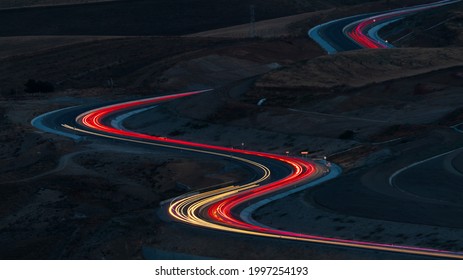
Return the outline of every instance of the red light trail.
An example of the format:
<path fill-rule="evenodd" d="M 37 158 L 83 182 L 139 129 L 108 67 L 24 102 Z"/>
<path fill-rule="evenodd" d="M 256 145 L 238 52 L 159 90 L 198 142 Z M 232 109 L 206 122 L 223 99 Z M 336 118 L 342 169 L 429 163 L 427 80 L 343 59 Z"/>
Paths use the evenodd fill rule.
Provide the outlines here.
<path fill-rule="evenodd" d="M 385 13 L 367 18 L 348 25 L 345 29 L 351 31 L 346 31 L 345 33 L 349 38 L 362 47 L 367 49 L 390 48 L 390 44 L 389 46 L 385 41 L 375 39 L 369 36 L 368 31 L 374 26 L 383 23 L 387 23 L 406 16 L 412 14 L 426 10 L 439 7 L 446 5 L 452 4 L 461 1 L 459 0 L 447 0 L 445 1 L 441 1 L 429 4 L 426 4 Z"/>

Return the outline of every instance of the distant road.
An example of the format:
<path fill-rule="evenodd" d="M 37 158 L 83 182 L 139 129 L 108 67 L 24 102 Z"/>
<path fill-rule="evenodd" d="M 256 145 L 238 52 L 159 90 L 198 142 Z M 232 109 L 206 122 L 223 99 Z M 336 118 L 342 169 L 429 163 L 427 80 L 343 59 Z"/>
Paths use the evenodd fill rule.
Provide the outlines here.
<path fill-rule="evenodd" d="M 393 45 L 379 37 L 378 33 L 380 29 L 389 24 L 411 15 L 415 14 L 419 12 L 460 2 L 462 0 L 446 0 L 432 3 L 399 9 L 385 12 L 364 14 L 336 20 L 319 25 L 309 30 L 309 36 L 319 44 L 322 48 L 326 50 L 328 54 L 333 54 L 339 52 L 367 48 L 392 48 Z"/>

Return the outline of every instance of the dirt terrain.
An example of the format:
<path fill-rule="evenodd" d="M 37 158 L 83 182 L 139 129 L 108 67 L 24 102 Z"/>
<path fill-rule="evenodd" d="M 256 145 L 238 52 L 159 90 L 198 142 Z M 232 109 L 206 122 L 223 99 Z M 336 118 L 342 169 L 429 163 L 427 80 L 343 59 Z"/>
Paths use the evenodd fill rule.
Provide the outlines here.
<path fill-rule="evenodd" d="M 39 53 L 46 50 L 55 49 L 60 47 L 73 45 L 78 43 L 89 42 L 108 39 L 114 38 L 116 37 L 88 36 L 30 36 L 32 37 L 24 36 L 18 37 L 0 37 L 0 59 L 15 56 L 29 54 L 34 54 Z"/>
<path fill-rule="evenodd" d="M 401 49 L 389 50 L 364 50 L 338 54 L 333 56 L 324 56 L 283 69 L 263 76 L 256 84 L 257 87 L 265 89 L 278 89 L 278 88 L 307 90 L 308 89 L 316 89 L 345 88 L 360 87 L 375 83 L 406 77 L 455 66 L 459 66 L 463 64 L 463 48 L 441 48 L 437 49 L 411 48 L 405 50 Z"/>
<path fill-rule="evenodd" d="M 360 51 L 328 56 L 313 42 L 306 38 L 307 28 L 325 20 L 356 13 L 397 6 L 404 1 L 389 1 L 332 9 L 337 1 L 308 1 L 284 2 L 290 9 L 259 14 L 259 8 L 274 1 L 262 1 L 257 4 L 258 19 L 323 9 L 323 11 L 257 24 L 263 38 L 243 38 L 247 26 L 237 26 L 184 37 L 116 37 L 100 36 L 0 37 L 0 126 L 0 166 L 2 203 L 0 207 L 0 258 L 111 259 L 143 258 L 146 248 L 219 258 L 322 258 L 330 259 L 363 258 L 415 258 L 380 253 L 264 239 L 258 239 L 191 228 L 165 221 L 155 212 L 161 201 L 194 189 L 245 180 L 251 175 L 249 170 L 229 161 L 185 154 L 180 157 L 167 151 L 93 139 L 78 142 L 38 131 L 30 126 L 31 119 L 39 114 L 63 107 L 196 89 L 213 88 L 218 90 L 177 101 L 132 117 L 124 124 L 131 129 L 180 139 L 243 148 L 274 153 L 287 153 L 296 156 L 307 150 L 314 159 L 324 156 L 343 167 L 345 175 L 310 191 L 267 206 L 258 211 L 256 218 L 275 227 L 331 236 L 461 250 L 461 225 L 450 223 L 460 216 L 447 207 L 443 221 L 422 201 L 412 201 L 421 207 L 415 212 L 406 209 L 408 199 L 380 184 L 363 184 L 362 178 L 375 175 L 373 182 L 384 182 L 397 167 L 461 146 L 463 136 L 449 127 L 462 122 L 463 58 L 460 41 L 454 40 L 451 48 Z M 24 84 L 29 79 L 50 81 L 57 89 L 52 93 L 24 93 Z M 243 1 L 244 13 L 240 19 L 245 23 L 249 16 L 248 2 Z M 181 21 L 168 30 L 172 35 L 186 23 Z M 208 22 L 196 31 L 220 27 Z M 232 251 L 224 245 L 231 237 L 235 245 Z M 106 26 L 102 35 L 113 35 L 113 28 Z M 406 215 L 399 215 L 390 208 L 408 211 Z M 422 220 L 413 222 L 414 215 L 420 215 Z M 224 20 L 224 27 L 236 22 Z M 21 36 L 18 30 L 7 31 Z M 262 106 L 256 104 L 266 98 Z M 348 1 L 353 5 L 360 1 Z"/>
<path fill-rule="evenodd" d="M 22 48 L 19 40 L 11 44 L 17 50 L 9 52 L 15 55 L 3 58 L 0 67 L 2 89 L 1 94 L 8 94 L 12 92 L 20 93 L 23 89 L 23 84 L 29 79 L 45 80 L 54 83 L 58 89 L 100 87 L 106 85 L 108 80 L 112 79 L 117 87 L 132 88 L 136 91 L 164 88 L 176 90 L 182 90 L 182 85 L 177 86 L 169 80 L 173 74 L 179 79 L 183 80 L 184 87 L 193 77 L 190 71 L 178 74 L 174 67 L 199 67 L 204 64 L 202 74 L 217 72 L 209 65 L 220 64 L 222 69 L 215 75 L 224 75 L 246 67 L 251 74 L 255 71 L 261 73 L 263 68 L 270 70 L 272 66 L 264 66 L 275 62 L 283 66 L 302 58 L 310 58 L 323 53 L 315 44 L 298 38 L 285 40 L 273 39 L 234 39 L 194 38 L 174 38 L 142 37 L 98 39 L 82 38 L 90 41 L 61 46 L 63 39 L 55 36 L 57 46 L 53 47 L 44 43 L 37 43 L 45 49 L 30 53 L 27 47 L 38 42 L 33 39 L 25 40 Z M 196 78 L 201 79 L 205 76 L 197 73 Z M 33 70 L 28 65 L 34 65 Z"/>

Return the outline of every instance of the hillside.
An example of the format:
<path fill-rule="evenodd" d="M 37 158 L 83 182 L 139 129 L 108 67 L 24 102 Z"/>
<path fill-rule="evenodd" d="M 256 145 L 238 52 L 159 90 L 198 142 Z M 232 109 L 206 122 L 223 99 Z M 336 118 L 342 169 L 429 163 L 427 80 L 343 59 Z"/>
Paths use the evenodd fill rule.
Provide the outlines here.
<path fill-rule="evenodd" d="M 407 77 L 449 67 L 463 65 L 463 48 L 422 49 L 410 48 L 411 49 L 364 50 L 342 53 L 331 56 L 323 56 L 280 70 L 275 71 L 264 76 L 256 83 L 257 87 L 270 89 L 271 88 L 299 89 L 308 88 L 322 88 L 326 89 L 340 87 L 359 87 L 388 80 Z"/>

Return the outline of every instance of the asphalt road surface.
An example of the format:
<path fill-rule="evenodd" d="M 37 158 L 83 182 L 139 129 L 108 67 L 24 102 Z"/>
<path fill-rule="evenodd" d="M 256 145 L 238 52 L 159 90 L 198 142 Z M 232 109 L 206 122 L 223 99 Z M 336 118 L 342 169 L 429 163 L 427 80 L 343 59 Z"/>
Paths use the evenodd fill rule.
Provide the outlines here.
<path fill-rule="evenodd" d="M 460 0 L 448 0 L 410 7 L 379 13 L 372 13 L 349 17 L 328 22 L 315 27 L 309 30 L 309 36 L 330 54 L 338 52 L 347 51 L 365 48 L 392 48 L 393 46 L 385 40 L 381 39 L 378 35 L 378 31 L 383 27 L 404 17 L 415 14 L 419 12 L 428 10 L 460 2 Z"/>

